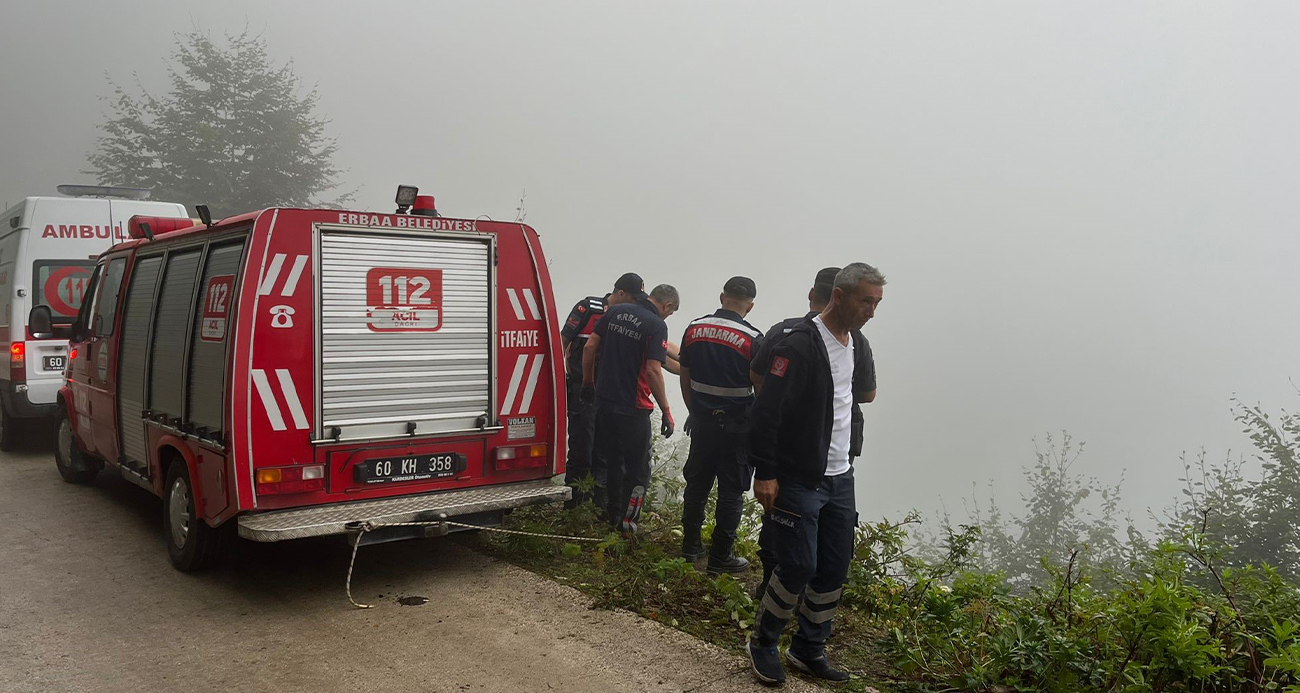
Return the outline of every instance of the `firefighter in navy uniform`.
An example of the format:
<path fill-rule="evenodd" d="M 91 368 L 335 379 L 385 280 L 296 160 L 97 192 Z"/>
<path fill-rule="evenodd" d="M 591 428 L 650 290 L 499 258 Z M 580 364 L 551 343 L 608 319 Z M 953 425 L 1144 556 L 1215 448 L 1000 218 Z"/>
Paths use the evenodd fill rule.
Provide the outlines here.
<path fill-rule="evenodd" d="M 749 410 L 753 401 L 753 388 L 748 375 L 750 363 L 761 342 L 763 334 L 743 319 L 752 309 L 757 290 L 752 279 L 737 276 L 727 280 L 720 295 L 721 309 L 691 322 L 684 333 L 680 354 L 680 387 L 690 415 L 690 451 L 683 472 L 686 482 L 684 495 L 682 556 L 694 562 L 705 555 L 701 535 L 707 500 L 716 478 L 718 488 L 715 525 L 707 567 L 709 574 L 744 572 L 749 561 L 732 553 L 743 506 L 743 494 L 749 489 L 752 472 L 748 459 Z"/>
<path fill-rule="evenodd" d="M 606 466 L 607 513 L 610 524 L 628 534 L 635 532 L 650 475 L 650 415 L 656 401 L 662 411 L 661 434 L 666 438 L 672 436 L 675 426 L 666 395 L 663 370 L 667 357 L 667 327 L 664 321 L 675 312 L 679 304 L 678 291 L 664 283 L 636 302 L 611 308 L 597 323 L 584 350 L 582 400 L 597 404 L 596 455 Z M 597 358 L 601 362 L 597 379 Z"/>
<path fill-rule="evenodd" d="M 565 482 L 574 492 L 566 507 L 573 508 L 585 500 L 585 495 L 576 489 L 577 482 L 591 474 L 598 489 L 605 485 L 605 465 L 593 454 L 596 416 L 594 403 L 583 403 L 581 396 L 583 373 L 582 361 L 584 348 L 596 324 L 609 307 L 633 302 L 643 294 L 644 283 L 640 276 L 634 273 L 623 274 L 615 283 L 613 291 L 603 297 L 589 296 L 575 304 L 561 330 L 561 336 L 565 359 L 569 440 Z"/>
<path fill-rule="evenodd" d="M 767 512 L 764 522 L 772 541 L 776 564 L 762 597 L 747 648 L 756 677 L 765 684 L 778 685 L 786 679 L 776 646 L 789 619 L 798 614 L 798 627 L 786 656 L 794 667 L 821 679 L 847 681 L 850 675 L 830 665 L 824 651 L 852 557 L 857 520 L 852 459 L 851 409 L 854 403 L 875 400 L 874 363 L 859 330 L 873 315 L 883 295 L 884 276 L 872 266 L 854 262 L 837 274 L 830 304 L 821 314 L 798 325 L 772 351 L 771 362 L 752 411 L 751 458 L 755 467 L 754 495 Z"/>

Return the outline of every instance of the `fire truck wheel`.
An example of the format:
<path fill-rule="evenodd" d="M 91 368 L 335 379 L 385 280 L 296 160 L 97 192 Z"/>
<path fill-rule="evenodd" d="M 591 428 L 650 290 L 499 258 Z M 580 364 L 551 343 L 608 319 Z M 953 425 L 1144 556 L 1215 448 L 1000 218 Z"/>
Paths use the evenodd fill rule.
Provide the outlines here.
<path fill-rule="evenodd" d="M 3 405 L 0 405 L 0 451 L 12 451 L 18 448 L 21 443 L 22 433 L 22 429 L 17 425 L 18 421 L 9 415 Z"/>
<path fill-rule="evenodd" d="M 170 559 L 177 569 L 184 572 L 198 571 L 213 565 L 218 558 L 221 539 L 219 531 L 207 525 L 196 513 L 192 487 L 186 464 L 177 458 L 169 466 L 164 495 L 164 530 Z"/>
<path fill-rule="evenodd" d="M 61 410 L 57 425 L 57 431 L 55 451 L 55 460 L 58 471 L 65 482 L 79 484 L 88 484 L 93 480 L 102 466 L 102 462 L 92 459 L 85 455 L 77 448 L 71 423 L 66 411 Z"/>

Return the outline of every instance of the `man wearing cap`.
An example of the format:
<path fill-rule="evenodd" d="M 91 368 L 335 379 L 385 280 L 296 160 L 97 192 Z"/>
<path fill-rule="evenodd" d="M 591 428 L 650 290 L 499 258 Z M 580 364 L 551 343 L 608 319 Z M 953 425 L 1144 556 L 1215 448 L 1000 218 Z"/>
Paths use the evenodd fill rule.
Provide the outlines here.
<path fill-rule="evenodd" d="M 561 330 L 561 335 L 565 358 L 569 440 L 569 453 L 564 483 L 574 489 L 573 495 L 566 507 L 574 507 L 586 499 L 576 488 L 577 482 L 590 474 L 598 487 L 603 488 L 605 484 L 605 466 L 599 458 L 593 455 L 596 416 L 594 404 L 582 402 L 581 393 L 583 369 L 582 364 L 584 347 L 596 324 L 609 307 L 633 302 L 643 294 L 644 282 L 636 273 L 623 274 L 615 283 L 613 291 L 603 297 L 589 296 L 575 304 Z"/>
<path fill-rule="evenodd" d="M 796 326 L 773 350 L 770 366 L 753 408 L 751 438 L 755 497 L 768 513 L 764 524 L 773 536 L 776 564 L 763 594 L 747 648 L 755 675 L 764 684 L 778 685 L 786 680 L 776 646 L 788 621 L 797 614 L 798 627 L 786 656 L 793 666 L 816 677 L 836 681 L 849 680 L 849 674 L 830 665 L 824 652 L 852 557 L 857 520 L 851 447 L 851 407 L 856 402 L 870 402 L 875 396 L 874 362 L 859 331 L 872 316 L 883 297 L 884 276 L 875 267 L 854 262 L 837 273 L 830 303 L 820 314 Z"/>
<path fill-rule="evenodd" d="M 650 414 L 656 401 L 662 412 L 661 434 L 670 438 L 675 426 L 667 399 L 662 368 L 667 358 L 667 327 L 664 320 L 675 312 L 679 304 L 679 295 L 674 287 L 661 283 L 647 297 L 609 309 L 597 323 L 588 339 L 583 356 L 583 402 L 597 402 L 595 455 L 606 464 L 607 512 L 610 524 L 630 534 L 635 532 L 650 475 Z M 596 371 L 597 357 L 600 361 L 599 378 Z"/>
<path fill-rule="evenodd" d="M 807 296 L 809 312 L 801 316 L 790 317 L 775 324 L 765 334 L 767 338 L 755 352 L 750 368 L 750 377 L 756 389 L 761 388 L 764 377 L 770 365 L 772 349 L 799 324 L 814 317 L 822 311 L 830 301 L 835 277 L 841 268 L 837 267 L 828 267 L 820 270 L 815 277 L 814 283 Z"/>
<path fill-rule="evenodd" d="M 732 553 L 743 506 L 743 494 L 749 489 L 752 471 L 748 461 L 748 437 L 749 409 L 753 401 L 753 389 L 748 374 L 751 361 L 763 334 L 743 319 L 752 309 L 757 288 L 750 278 L 738 276 L 726 281 L 719 299 L 722 306 L 713 313 L 690 322 L 682 339 L 680 383 L 682 395 L 690 414 L 690 451 L 683 472 L 686 481 L 683 512 L 683 557 L 693 561 L 705 556 L 701 535 L 707 500 L 716 478 L 718 489 L 714 530 L 707 566 L 709 574 L 744 572 L 749 561 Z"/>

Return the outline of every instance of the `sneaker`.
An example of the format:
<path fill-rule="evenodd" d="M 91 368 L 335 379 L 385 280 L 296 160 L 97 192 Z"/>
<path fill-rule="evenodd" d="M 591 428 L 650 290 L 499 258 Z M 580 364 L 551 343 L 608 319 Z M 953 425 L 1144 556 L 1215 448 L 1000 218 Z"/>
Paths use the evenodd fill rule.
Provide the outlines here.
<path fill-rule="evenodd" d="M 787 650 L 786 655 L 792 665 L 798 670 L 815 678 L 836 682 L 842 682 L 850 679 L 849 673 L 837 669 L 830 665 L 825 656 L 821 655 L 814 658 L 805 656 L 802 658 L 791 650 Z"/>
<path fill-rule="evenodd" d="M 711 555 L 708 561 L 706 570 L 709 575 L 717 575 L 722 573 L 733 574 L 737 574 L 745 572 L 749 566 L 749 561 L 745 558 L 732 555 L 721 559 Z"/>
<path fill-rule="evenodd" d="M 762 683 L 769 686 L 782 686 L 787 678 L 780 661 L 779 655 L 776 646 L 766 647 L 756 646 L 751 639 L 747 644 L 747 650 L 755 677 Z"/>
<path fill-rule="evenodd" d="M 681 552 L 681 557 L 693 563 L 703 558 L 707 554 L 702 543 L 688 544 L 684 543 Z"/>

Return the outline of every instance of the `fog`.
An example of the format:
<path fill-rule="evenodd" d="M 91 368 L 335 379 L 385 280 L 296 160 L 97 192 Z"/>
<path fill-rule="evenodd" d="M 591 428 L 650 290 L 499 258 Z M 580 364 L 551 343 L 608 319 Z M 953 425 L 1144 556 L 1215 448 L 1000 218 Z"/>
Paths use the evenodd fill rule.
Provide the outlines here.
<path fill-rule="evenodd" d="M 81 172 L 108 108 L 109 78 L 163 92 L 174 33 L 197 27 L 219 34 L 251 29 L 318 92 L 338 142 L 343 191 L 356 190 L 358 208 L 388 211 L 397 183 L 418 184 L 450 216 L 512 218 L 525 189 L 527 219 L 543 236 L 562 310 L 585 295 L 604 293 L 625 270 L 680 288 L 684 306 L 668 323 L 676 340 L 691 318 L 713 311 L 723 280 L 736 273 L 755 278 L 759 296 L 750 320 L 761 328 L 806 309 L 805 294 L 818 267 L 861 260 L 887 274 L 884 302 L 867 328 L 879 370 L 879 397 L 867 409 L 868 437 L 857 478 L 863 518 L 959 506 L 973 485 L 995 480 L 1000 499 L 1013 500 L 1037 436 L 1066 429 L 1088 446 L 1078 469 L 1115 482 L 1126 473 L 1125 505 L 1138 514 L 1176 498 L 1180 451 L 1206 448 L 1212 460 L 1249 447 L 1230 415 L 1230 398 L 1293 408 L 1297 367 L 1300 236 L 1296 232 L 1300 45 L 1293 39 L 1300 6 L 1289 3 L 793 3 L 225 2 L 74 1 L 9 3 L 0 55 L 0 203 L 52 192 L 58 183 L 94 182 Z"/>

